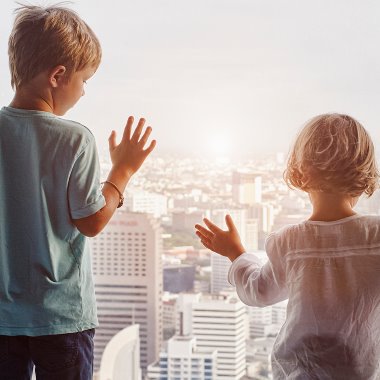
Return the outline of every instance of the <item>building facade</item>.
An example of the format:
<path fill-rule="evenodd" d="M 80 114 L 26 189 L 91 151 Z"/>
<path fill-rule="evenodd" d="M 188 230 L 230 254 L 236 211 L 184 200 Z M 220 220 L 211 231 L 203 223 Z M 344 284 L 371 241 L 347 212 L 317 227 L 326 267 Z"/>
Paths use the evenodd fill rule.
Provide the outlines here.
<path fill-rule="evenodd" d="M 95 378 L 97 380 L 142 380 L 140 365 L 139 329 L 139 325 L 132 325 L 118 332 L 110 341 L 106 346 L 102 356 L 100 369 Z"/>
<path fill-rule="evenodd" d="M 250 205 L 262 202 L 262 180 L 261 176 L 253 172 L 246 170 L 237 170 L 232 173 L 232 193 L 233 199 L 237 204 L 246 205 Z"/>
<path fill-rule="evenodd" d="M 168 341 L 166 350 L 161 353 L 159 361 L 153 364 L 148 367 L 148 380 L 216 380 L 217 353 L 216 349 L 208 352 L 197 350 L 196 338 L 191 336 L 175 336 Z"/>
<path fill-rule="evenodd" d="M 177 302 L 178 319 L 177 324 L 177 334 L 192 336 L 196 338 L 198 352 L 209 352 L 217 351 L 216 375 L 216 380 L 239 380 L 246 374 L 246 332 L 247 318 L 246 307 L 237 297 L 236 293 L 230 293 L 215 295 L 206 295 L 191 293 L 179 295 Z"/>
<path fill-rule="evenodd" d="M 217 350 L 217 365 L 216 380 L 239 380 L 246 374 L 246 310 L 245 305 L 235 296 L 209 295 L 205 295 L 192 305 L 192 334 L 196 337 L 198 350 L 209 352 L 213 350 Z"/>
<path fill-rule="evenodd" d="M 157 220 L 148 214 L 130 213 L 123 211 L 118 211 L 102 232 L 92 239 L 93 268 L 98 311 L 99 325 L 95 338 L 95 371 L 99 368 L 100 362 L 104 349 L 113 336 L 126 327 L 135 324 L 139 324 L 140 348 L 140 362 L 143 373 L 149 363 L 157 360 L 162 340 L 162 294 L 163 290 L 161 257 L 162 247 L 161 231 Z"/>

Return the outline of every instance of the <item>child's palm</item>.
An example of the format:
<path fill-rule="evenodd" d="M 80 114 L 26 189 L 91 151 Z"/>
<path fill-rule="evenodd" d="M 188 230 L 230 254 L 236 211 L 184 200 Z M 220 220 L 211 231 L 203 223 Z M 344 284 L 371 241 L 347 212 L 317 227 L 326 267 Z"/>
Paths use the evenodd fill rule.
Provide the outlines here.
<path fill-rule="evenodd" d="M 116 169 L 128 174 L 132 175 L 139 169 L 146 158 L 152 151 L 156 145 L 156 141 L 152 140 L 147 149 L 143 149 L 147 142 L 152 130 L 151 126 L 146 128 L 143 134 L 142 133 L 145 122 L 145 119 L 141 118 L 135 130 L 131 136 L 133 121 L 135 120 L 131 115 L 128 119 L 121 142 L 117 145 L 116 140 L 116 132 L 113 130 L 109 138 L 109 149 L 112 162 Z"/>
<path fill-rule="evenodd" d="M 232 261 L 246 251 L 241 242 L 239 234 L 234 224 L 230 215 L 226 215 L 226 223 L 228 228 L 227 232 L 221 229 L 206 218 L 204 220 L 205 224 L 207 225 L 208 229 L 201 226 L 197 224 L 195 227 L 197 236 L 201 239 L 201 243 L 207 248 L 215 252 L 227 257 Z"/>

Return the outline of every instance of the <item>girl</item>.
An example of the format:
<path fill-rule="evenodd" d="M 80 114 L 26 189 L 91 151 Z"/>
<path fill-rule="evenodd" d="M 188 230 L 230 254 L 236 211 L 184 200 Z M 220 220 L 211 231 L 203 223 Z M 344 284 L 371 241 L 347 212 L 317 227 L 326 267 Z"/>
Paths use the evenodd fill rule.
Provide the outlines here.
<path fill-rule="evenodd" d="M 325 114 L 313 118 L 300 132 L 291 151 L 284 176 L 288 186 L 307 191 L 313 208 L 310 218 L 299 224 L 286 226 L 268 236 L 265 247 L 269 260 L 263 267 L 255 255 L 246 253 L 231 217 L 226 215 L 227 232 L 221 229 L 207 219 L 203 219 L 207 227 L 196 224 L 196 233 L 205 247 L 230 259 L 232 263 L 228 276 L 229 282 L 234 285 L 241 300 L 248 305 L 263 307 L 289 298 L 286 321 L 276 340 L 272 355 L 273 379 L 338 379 L 373 380 L 380 378 L 380 216 L 358 215 L 353 209 L 361 194 L 372 195 L 378 185 L 379 173 L 376 164 L 373 144 L 368 134 L 361 124 L 347 115 Z"/>

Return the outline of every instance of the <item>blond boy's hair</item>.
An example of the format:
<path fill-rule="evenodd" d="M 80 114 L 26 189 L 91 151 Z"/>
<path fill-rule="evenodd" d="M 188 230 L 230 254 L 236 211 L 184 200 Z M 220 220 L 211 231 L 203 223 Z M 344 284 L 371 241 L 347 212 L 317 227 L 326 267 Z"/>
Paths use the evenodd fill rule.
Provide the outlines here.
<path fill-rule="evenodd" d="M 58 65 L 66 66 L 68 75 L 89 66 L 98 67 L 101 59 L 101 49 L 100 44 L 96 36 L 89 26 L 73 11 L 62 6 L 58 5 L 45 7 L 29 5 L 23 5 L 15 10 L 16 15 L 12 31 L 9 38 L 8 51 L 12 87 L 17 89 L 28 82 L 41 72 L 51 69 Z"/>
<path fill-rule="evenodd" d="M 315 117 L 308 122 L 298 135 L 288 158 L 287 168 L 284 173 L 284 178 L 289 187 L 293 187 L 306 191 L 316 191 L 347 194 L 355 197 L 365 193 L 370 197 L 378 186 L 379 172 L 377 168 L 373 143 L 369 135 L 362 125 L 350 116 L 339 114 L 323 114 Z"/>

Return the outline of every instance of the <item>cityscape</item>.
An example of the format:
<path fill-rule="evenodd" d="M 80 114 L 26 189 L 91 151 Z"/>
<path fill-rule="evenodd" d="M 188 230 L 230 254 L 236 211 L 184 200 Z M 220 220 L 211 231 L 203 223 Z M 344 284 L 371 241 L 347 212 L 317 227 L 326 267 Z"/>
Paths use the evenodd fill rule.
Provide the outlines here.
<path fill-rule="evenodd" d="M 230 263 L 228 259 L 210 251 L 202 246 L 195 234 L 194 225 L 206 217 L 225 229 L 224 218 L 227 213 L 231 215 L 238 229 L 246 250 L 258 256 L 264 264 L 266 257 L 264 249 L 265 239 L 269 233 L 287 224 L 297 223 L 307 218 L 311 210 L 307 194 L 288 188 L 282 178 L 286 157 L 284 152 L 234 160 L 218 156 L 212 160 L 195 156 L 163 155 L 150 157 L 128 185 L 125 204 L 114 216 L 103 232 L 91 240 L 93 268 L 99 320 L 95 338 L 95 380 L 154 380 L 206 380 L 271 379 L 270 357 L 275 338 L 286 318 L 287 301 L 263 308 L 248 307 L 242 303 L 227 280 Z M 379 192 L 369 199 L 361 199 L 355 210 L 360 213 L 379 214 Z M 100 157 L 103 179 L 107 175 L 110 164 L 106 150 Z"/>
<path fill-rule="evenodd" d="M 185 2 L 170 0 L 159 2 L 148 0 L 139 2 L 115 0 L 111 3 L 82 0 L 67 4 L 88 23 L 100 40 L 103 52 L 101 65 L 86 86 L 86 95 L 64 117 L 90 127 L 97 141 L 106 142 L 113 127 L 120 138 L 127 115 L 143 115 L 152 126 L 159 145 L 128 184 L 123 205 L 99 235 L 89 240 L 99 323 L 95 337 L 94 380 L 272 380 L 271 353 L 276 337 L 286 319 L 287 301 L 263 308 L 249 307 L 242 303 L 227 279 L 231 261 L 205 248 L 196 236 L 194 226 L 205 217 L 226 230 L 224 215 L 231 214 L 247 251 L 266 261 L 265 240 L 270 233 L 288 224 L 297 223 L 309 217 L 311 208 L 307 194 L 287 187 L 282 177 L 286 162 L 286 150 L 299 127 L 313 116 L 327 112 L 347 113 L 358 119 L 370 133 L 376 146 L 380 139 L 378 105 L 380 77 L 378 73 L 379 51 L 375 48 L 380 36 L 378 2 L 306 1 L 278 2 L 213 0 Z M 13 0 L 4 0 L 2 4 L 0 71 L 3 79 L 0 98 L 7 105 L 12 97 L 7 49 L 15 11 L 19 5 Z M 361 197 L 355 209 L 359 214 L 380 214 L 380 191 L 370 198 Z M 105 181 L 111 167 L 108 149 L 100 146 L 101 181 Z"/>

